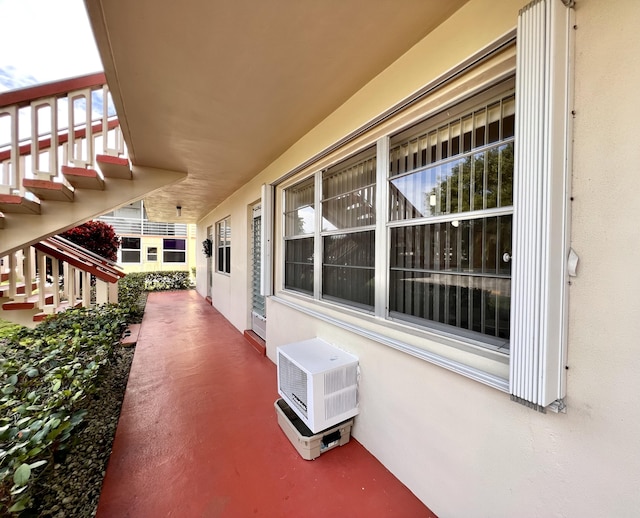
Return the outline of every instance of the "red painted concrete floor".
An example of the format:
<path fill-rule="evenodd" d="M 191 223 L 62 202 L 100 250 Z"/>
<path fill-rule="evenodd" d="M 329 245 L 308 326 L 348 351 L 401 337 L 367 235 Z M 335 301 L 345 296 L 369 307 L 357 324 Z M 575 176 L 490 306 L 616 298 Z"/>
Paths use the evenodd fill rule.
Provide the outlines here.
<path fill-rule="evenodd" d="M 121 414 L 98 506 L 97 518 L 216 517 L 368 517 L 418 518 L 436 516 L 354 439 L 344 446 L 329 451 L 312 461 L 303 461 L 278 425 L 273 404 L 277 398 L 276 367 L 268 358 L 261 356 L 231 324 L 194 291 L 150 293 L 137 344 Z"/>

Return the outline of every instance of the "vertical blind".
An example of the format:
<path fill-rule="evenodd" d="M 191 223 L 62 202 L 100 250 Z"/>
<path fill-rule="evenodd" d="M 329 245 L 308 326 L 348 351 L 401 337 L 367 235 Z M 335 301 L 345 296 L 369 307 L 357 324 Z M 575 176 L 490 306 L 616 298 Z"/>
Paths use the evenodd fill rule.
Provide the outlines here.
<path fill-rule="evenodd" d="M 375 149 L 369 149 L 344 163 L 336 165 L 323 173 L 322 184 L 322 228 L 323 232 L 322 297 L 371 310 L 374 306 L 375 284 L 376 162 Z"/>
<path fill-rule="evenodd" d="M 390 242 L 389 309 L 393 317 L 422 320 L 427 325 L 433 322 L 492 337 L 494 347 L 508 350 L 510 333 L 512 201 L 515 103 L 512 80 L 500 86 L 482 105 L 461 109 L 460 114 L 447 119 L 437 116 L 391 138 L 389 158 L 389 200 Z"/>

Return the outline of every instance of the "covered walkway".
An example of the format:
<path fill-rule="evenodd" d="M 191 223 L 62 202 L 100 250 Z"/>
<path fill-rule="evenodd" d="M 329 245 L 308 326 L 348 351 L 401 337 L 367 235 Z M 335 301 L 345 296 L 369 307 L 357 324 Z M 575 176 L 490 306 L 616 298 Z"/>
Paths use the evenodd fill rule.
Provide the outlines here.
<path fill-rule="evenodd" d="M 241 333 L 194 291 L 150 293 L 139 337 L 111 456 L 108 465 L 97 513 L 98 518 L 215 517 L 375 517 L 413 518 L 434 516 L 420 501 L 353 438 L 347 445 L 328 451 L 313 461 L 305 461 L 299 456 L 278 425 L 273 405 L 277 397 L 275 365 L 252 348 Z"/>

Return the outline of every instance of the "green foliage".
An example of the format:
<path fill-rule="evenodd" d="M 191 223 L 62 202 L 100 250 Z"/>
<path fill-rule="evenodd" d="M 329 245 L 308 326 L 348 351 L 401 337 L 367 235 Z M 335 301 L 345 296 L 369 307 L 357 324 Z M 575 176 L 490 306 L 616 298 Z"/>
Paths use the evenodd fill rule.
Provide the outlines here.
<path fill-rule="evenodd" d="M 23 328 L 23 326 L 2 320 L 0 320 L 0 339 L 11 336 Z"/>
<path fill-rule="evenodd" d="M 82 407 L 85 398 L 95 390 L 96 382 L 103 366 L 108 363 L 128 318 L 128 310 L 117 305 L 106 305 L 91 309 L 71 309 L 51 317 L 34 329 L 22 328 L 14 329 L 0 344 L 0 515 L 19 512 L 31 506 L 32 498 L 30 493 L 31 481 L 51 465 L 54 452 L 64 450 L 68 444 L 74 430 L 81 424 L 86 412 Z"/>
<path fill-rule="evenodd" d="M 179 290 L 189 289 L 191 286 L 190 276 L 188 271 L 163 271 L 159 272 L 150 272 L 146 273 L 145 282 L 145 291 L 156 291 Z"/>
<path fill-rule="evenodd" d="M 119 301 L 122 302 L 121 296 L 124 295 L 127 299 L 132 298 L 137 299 L 141 291 L 157 291 L 178 290 L 191 289 L 191 283 L 190 276 L 188 271 L 160 271 L 154 272 L 131 273 L 119 281 Z"/>

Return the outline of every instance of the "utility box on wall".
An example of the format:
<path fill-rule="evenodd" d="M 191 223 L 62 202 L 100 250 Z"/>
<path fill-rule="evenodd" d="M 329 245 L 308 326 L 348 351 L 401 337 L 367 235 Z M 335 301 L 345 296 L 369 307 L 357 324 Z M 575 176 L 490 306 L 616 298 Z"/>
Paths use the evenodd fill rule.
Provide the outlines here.
<path fill-rule="evenodd" d="M 320 339 L 316 338 L 277 347 L 278 391 L 280 395 L 308 428 L 314 433 L 318 433 L 355 416 L 358 412 L 358 358 Z"/>

